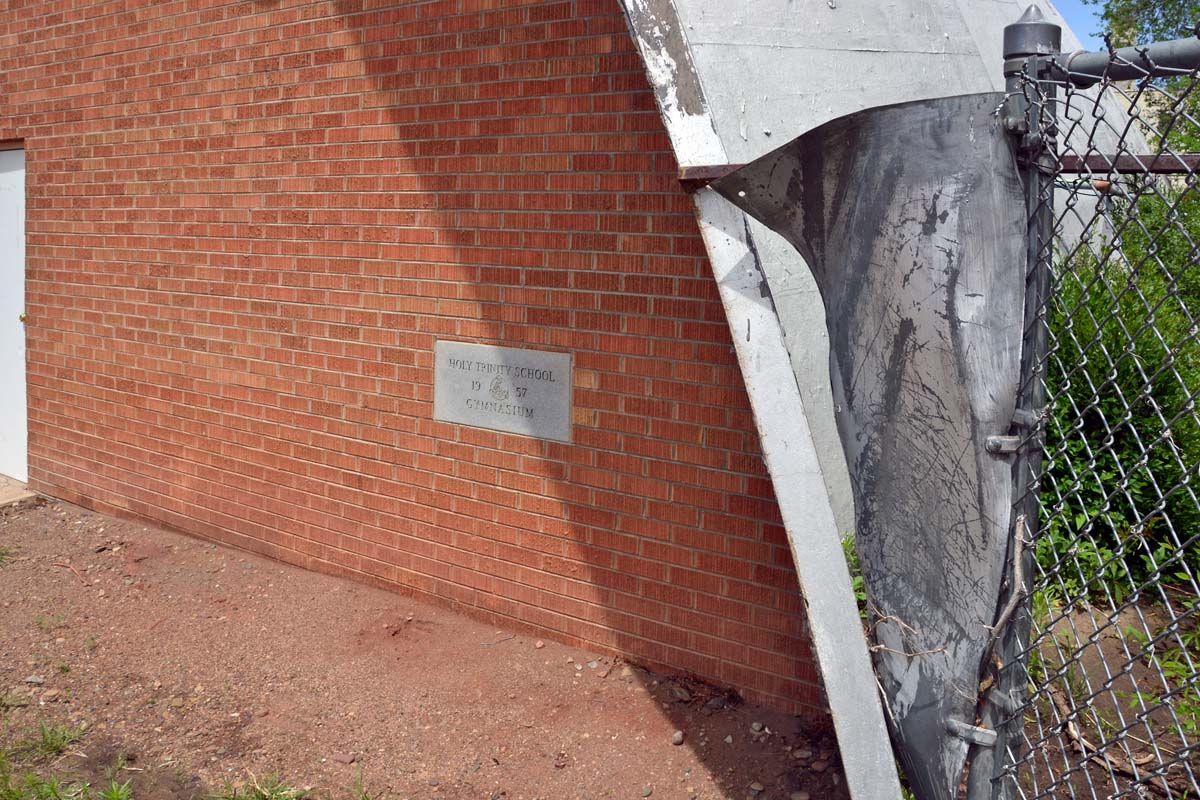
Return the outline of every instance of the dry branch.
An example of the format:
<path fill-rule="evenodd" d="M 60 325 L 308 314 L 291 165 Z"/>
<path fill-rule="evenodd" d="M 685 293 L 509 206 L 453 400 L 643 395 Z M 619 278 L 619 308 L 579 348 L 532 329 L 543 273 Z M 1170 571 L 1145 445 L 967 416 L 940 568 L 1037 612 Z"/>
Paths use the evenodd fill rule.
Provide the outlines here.
<path fill-rule="evenodd" d="M 1070 718 L 1074 713 L 1059 687 L 1050 684 L 1047 690 L 1062 721 L 1063 729 L 1078 753 L 1087 761 L 1091 761 L 1105 767 L 1111 772 L 1123 775 L 1134 781 L 1139 786 L 1144 786 L 1166 796 L 1168 787 L 1171 792 L 1185 795 L 1195 788 L 1185 777 L 1149 773 L 1149 770 L 1138 771 L 1137 767 L 1147 767 L 1157 760 L 1149 754 L 1132 762 L 1118 754 L 1102 750 L 1087 740 L 1078 724 Z"/>

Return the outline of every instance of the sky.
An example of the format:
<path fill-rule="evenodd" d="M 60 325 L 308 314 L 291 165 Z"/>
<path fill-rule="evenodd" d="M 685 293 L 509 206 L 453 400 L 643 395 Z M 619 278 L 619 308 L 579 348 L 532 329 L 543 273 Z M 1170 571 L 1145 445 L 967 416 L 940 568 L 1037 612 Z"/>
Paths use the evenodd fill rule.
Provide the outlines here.
<path fill-rule="evenodd" d="M 1082 0 L 1051 0 L 1054 6 L 1063 15 L 1071 29 L 1082 42 L 1086 49 L 1094 50 L 1103 49 L 1103 40 L 1098 36 L 1091 35 L 1100 31 L 1102 27 L 1097 15 L 1101 6 L 1096 5 L 1085 5 Z"/>

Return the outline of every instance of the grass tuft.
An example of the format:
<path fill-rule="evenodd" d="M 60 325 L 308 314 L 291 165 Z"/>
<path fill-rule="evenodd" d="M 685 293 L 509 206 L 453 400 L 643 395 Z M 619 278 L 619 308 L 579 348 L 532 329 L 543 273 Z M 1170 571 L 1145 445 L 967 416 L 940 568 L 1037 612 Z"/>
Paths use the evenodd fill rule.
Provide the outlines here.
<path fill-rule="evenodd" d="M 98 793 L 100 800 L 132 800 L 132 780 L 128 780 L 122 783 L 118 782 L 115 778 L 110 778 L 108 786 L 101 789 Z"/>
<path fill-rule="evenodd" d="M 39 723 L 38 731 L 34 736 L 19 743 L 15 749 L 15 753 L 23 756 L 35 758 L 51 758 L 59 756 L 66 751 L 68 747 L 82 738 L 84 731 L 82 727 L 77 727 L 55 722 L 43 722 Z"/>
<path fill-rule="evenodd" d="M 365 784 L 361 768 L 360 768 L 354 784 L 347 789 L 350 796 L 350 800 L 381 800 L 385 792 L 382 791 L 374 794 L 371 793 Z"/>
<path fill-rule="evenodd" d="M 58 776 L 44 778 L 30 772 L 19 777 L 13 773 L 10 763 L 4 754 L 0 752 L 0 800 L 88 800 L 88 785 L 84 782 L 64 780 Z"/>
<path fill-rule="evenodd" d="M 236 786 L 227 782 L 223 790 L 210 796 L 216 800 L 302 800 L 310 795 L 310 789 L 289 786 L 278 774 L 269 776 L 260 781 L 251 774 L 249 782 L 240 786 Z"/>

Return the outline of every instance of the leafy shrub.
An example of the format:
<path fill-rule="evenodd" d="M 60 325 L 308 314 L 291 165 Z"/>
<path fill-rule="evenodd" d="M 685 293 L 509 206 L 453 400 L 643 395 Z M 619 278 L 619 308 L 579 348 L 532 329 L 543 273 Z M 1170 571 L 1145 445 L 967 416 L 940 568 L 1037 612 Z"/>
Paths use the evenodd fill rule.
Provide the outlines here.
<path fill-rule="evenodd" d="M 1080 246 L 1058 270 L 1049 316 L 1052 345 L 1047 381 L 1052 407 L 1047 435 L 1048 461 L 1042 500 L 1051 513 L 1036 547 L 1038 560 L 1046 570 L 1057 568 L 1067 595 L 1109 590 L 1116 602 L 1159 570 L 1176 549 L 1172 536 L 1186 542 L 1200 527 L 1200 509 L 1188 486 L 1200 464 L 1200 428 L 1195 417 L 1193 394 L 1200 389 L 1200 344 L 1195 320 L 1200 316 L 1200 270 L 1196 269 L 1200 239 L 1200 202 L 1190 185 L 1174 185 L 1162 179 L 1157 186 L 1130 186 L 1132 200 L 1112 199 L 1111 228 L 1098 247 Z M 1200 546 L 1193 544 L 1184 557 L 1194 571 L 1200 566 Z M 1130 549 L 1141 557 L 1123 559 Z"/>

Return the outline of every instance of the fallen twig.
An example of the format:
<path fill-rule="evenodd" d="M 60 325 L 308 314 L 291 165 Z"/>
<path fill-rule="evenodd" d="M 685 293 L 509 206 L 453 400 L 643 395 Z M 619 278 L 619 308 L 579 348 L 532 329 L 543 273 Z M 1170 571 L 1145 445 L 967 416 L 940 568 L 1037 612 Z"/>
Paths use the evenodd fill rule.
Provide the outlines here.
<path fill-rule="evenodd" d="M 895 654 L 911 658 L 919 656 L 945 652 L 947 647 L 943 646 L 937 648 L 912 652 L 908 652 L 895 649 L 882 644 L 870 645 L 868 649 L 872 652 L 877 652 L 881 651 Z"/>
<path fill-rule="evenodd" d="M 1063 728 L 1078 753 L 1087 759 L 1105 767 L 1111 772 L 1119 773 L 1133 780 L 1139 786 L 1143 786 L 1168 796 L 1168 791 L 1185 795 L 1194 788 L 1185 778 L 1161 773 L 1155 774 L 1150 769 L 1139 773 L 1136 767 L 1147 767 L 1157 759 L 1152 755 L 1148 755 L 1131 762 L 1118 754 L 1101 750 L 1085 738 L 1078 724 L 1070 719 L 1073 712 L 1062 691 L 1052 684 L 1046 688 L 1062 720 Z"/>
<path fill-rule="evenodd" d="M 71 564 L 62 562 L 54 562 L 52 566 L 69 569 L 81 582 L 85 586 L 89 585 L 85 577 Z"/>
<path fill-rule="evenodd" d="M 1014 527 L 1013 550 L 1013 570 L 1009 599 L 997 617 L 994 625 L 988 626 L 989 638 L 985 650 L 985 662 L 990 660 L 990 656 L 1004 630 L 1005 626 L 1018 607 L 1025 595 L 1024 576 L 1024 549 L 1027 544 L 1025 539 L 1026 525 L 1026 515 L 1020 514 Z"/>
<path fill-rule="evenodd" d="M 506 641 L 510 640 L 515 638 L 515 634 L 512 634 L 492 642 L 480 642 L 481 646 L 494 646 Z"/>

